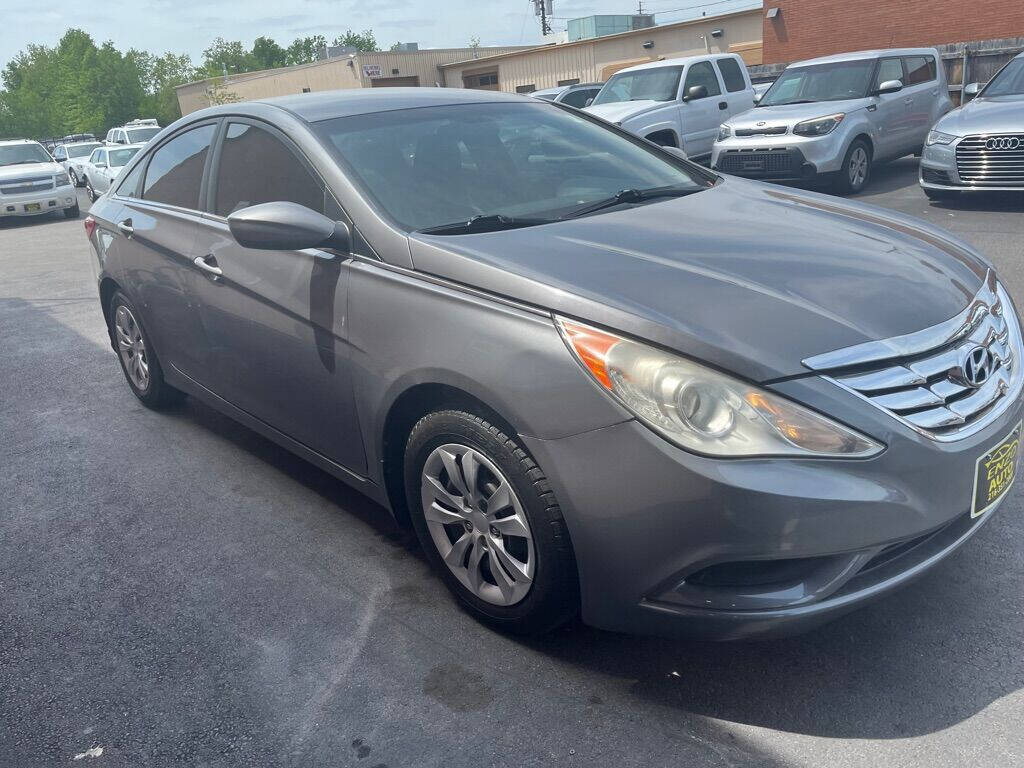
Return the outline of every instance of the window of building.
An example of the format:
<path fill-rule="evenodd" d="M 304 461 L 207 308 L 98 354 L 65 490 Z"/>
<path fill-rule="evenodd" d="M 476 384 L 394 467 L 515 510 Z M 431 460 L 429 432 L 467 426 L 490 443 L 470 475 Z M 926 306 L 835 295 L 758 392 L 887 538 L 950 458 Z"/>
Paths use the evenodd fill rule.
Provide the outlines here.
<path fill-rule="evenodd" d="M 905 85 L 910 86 L 929 82 L 935 80 L 937 77 L 936 63 L 934 57 L 928 56 L 919 56 L 915 57 L 907 57 L 903 60 L 906 71 L 906 78 Z"/>
<path fill-rule="evenodd" d="M 563 80 L 559 80 L 557 83 L 558 86 L 569 86 L 578 84 L 581 80 L 578 78 L 573 78 L 571 79 Z"/>
<path fill-rule="evenodd" d="M 746 90 L 746 82 L 739 65 L 735 59 L 728 58 L 726 59 L 721 59 L 716 62 L 728 92 L 736 92 Z"/>
<path fill-rule="evenodd" d="M 527 84 L 529 85 L 516 86 L 516 93 L 524 94 L 533 93 L 536 89 L 536 84 Z"/>
<path fill-rule="evenodd" d="M 211 124 L 198 127 L 176 136 L 153 153 L 146 172 L 142 198 L 190 209 L 198 209 L 200 189 L 203 171 L 216 126 Z"/>
<path fill-rule="evenodd" d="M 876 80 L 875 87 L 879 87 L 882 83 L 893 80 L 898 80 L 903 82 L 904 76 L 903 68 L 901 59 L 897 58 L 888 58 L 881 61 L 878 72 L 878 76 Z"/>
<path fill-rule="evenodd" d="M 226 216 L 238 210 L 261 203 L 280 201 L 294 202 L 321 213 L 324 211 L 324 186 L 307 168 L 304 162 L 278 138 L 268 131 L 250 124 L 229 123 L 222 146 L 217 176 L 214 211 L 217 215 Z"/>
<path fill-rule="evenodd" d="M 689 92 L 690 88 L 703 85 L 707 90 L 707 95 L 710 96 L 720 95 L 721 91 L 717 77 L 710 61 L 701 61 L 695 63 L 690 66 L 687 72 L 683 90 L 684 95 Z"/>
<path fill-rule="evenodd" d="M 490 73 L 488 74 L 480 75 L 478 78 L 478 83 L 480 86 L 491 85 L 498 85 L 498 79 L 496 73 Z"/>
<path fill-rule="evenodd" d="M 302 89 L 302 93 L 307 93 L 311 92 L 311 89 L 308 87 L 303 87 Z"/>

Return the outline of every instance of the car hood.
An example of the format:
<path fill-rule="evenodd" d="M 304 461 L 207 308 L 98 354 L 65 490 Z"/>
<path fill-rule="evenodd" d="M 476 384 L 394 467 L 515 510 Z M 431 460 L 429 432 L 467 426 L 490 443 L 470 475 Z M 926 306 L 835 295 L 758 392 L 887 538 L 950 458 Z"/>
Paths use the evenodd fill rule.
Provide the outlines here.
<path fill-rule="evenodd" d="M 630 101 L 616 102 L 592 105 L 583 110 L 609 122 L 616 123 L 639 116 L 649 111 L 666 105 L 671 102 L 648 100 L 636 100 Z"/>
<path fill-rule="evenodd" d="M 0 181 L 10 179 L 38 176 L 61 173 L 64 169 L 60 165 L 55 162 L 40 162 L 37 163 L 0 166 Z"/>
<path fill-rule="evenodd" d="M 935 130 L 960 136 L 976 133 L 1019 133 L 1024 122 L 1024 96 L 1002 96 L 990 98 L 978 98 L 961 107 L 948 113 L 933 126 Z"/>
<path fill-rule="evenodd" d="M 816 102 L 812 103 L 757 107 L 730 118 L 726 122 L 730 127 L 743 129 L 753 128 L 760 122 L 765 122 L 767 127 L 783 125 L 789 127 L 806 120 L 823 117 L 840 112 L 848 113 L 863 108 L 870 102 L 866 99 L 847 99 L 849 100 Z"/>
<path fill-rule="evenodd" d="M 981 286 L 987 268 L 981 258 L 946 232 L 900 214 L 827 196 L 730 178 L 707 190 L 689 196 L 551 224 L 499 232 L 444 237 L 413 234 L 410 243 L 415 269 L 548 310 L 598 324 L 656 343 L 760 382 L 806 373 L 802 359 L 867 341 L 910 333 L 942 322 L 962 311 Z"/>

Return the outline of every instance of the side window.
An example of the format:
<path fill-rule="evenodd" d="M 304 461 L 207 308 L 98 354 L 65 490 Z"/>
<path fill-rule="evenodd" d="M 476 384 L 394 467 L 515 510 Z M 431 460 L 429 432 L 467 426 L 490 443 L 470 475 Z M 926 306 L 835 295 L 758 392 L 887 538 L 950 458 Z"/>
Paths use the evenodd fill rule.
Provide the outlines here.
<path fill-rule="evenodd" d="M 576 108 L 581 108 L 585 106 L 588 99 L 592 98 L 597 94 L 597 89 L 581 89 L 568 93 L 562 100 L 563 103 Z"/>
<path fill-rule="evenodd" d="M 893 80 L 904 81 L 904 73 L 901 59 L 897 58 L 888 58 L 881 61 L 878 72 L 875 87 L 879 87 L 882 83 Z"/>
<path fill-rule="evenodd" d="M 145 159 L 135 166 L 131 172 L 126 176 L 117 189 L 117 194 L 125 197 L 138 198 L 140 184 L 146 164 Z"/>
<path fill-rule="evenodd" d="M 713 96 L 720 95 L 721 91 L 718 80 L 713 67 L 710 61 L 701 61 L 690 65 L 687 72 L 683 90 L 684 95 L 689 92 L 690 88 L 702 85 L 706 87 L 708 96 Z"/>
<path fill-rule="evenodd" d="M 304 162 L 279 139 L 268 131 L 250 124 L 229 123 L 221 149 L 216 184 L 214 213 L 225 217 L 233 212 L 256 204 L 278 201 L 293 202 L 324 213 L 324 186 L 307 168 Z"/>
<path fill-rule="evenodd" d="M 60 161 L 65 160 L 67 156 L 65 148 L 62 146 L 56 148 L 53 155 L 56 160 Z"/>
<path fill-rule="evenodd" d="M 904 62 L 906 73 L 906 78 L 905 85 L 910 86 L 926 83 L 935 80 L 937 76 L 935 61 L 933 57 L 918 56 L 914 57 L 905 57 Z"/>
<path fill-rule="evenodd" d="M 746 90 L 746 82 L 739 65 L 735 59 L 729 58 L 721 59 L 716 62 L 728 92 L 736 92 Z"/>
<path fill-rule="evenodd" d="M 97 162 L 102 151 L 98 149 L 93 151 L 89 158 L 88 162 L 92 164 Z"/>
<path fill-rule="evenodd" d="M 145 176 L 142 198 L 190 209 L 198 209 L 200 188 L 204 166 L 216 127 L 212 124 L 198 127 L 177 136 L 164 144 L 152 154 Z"/>

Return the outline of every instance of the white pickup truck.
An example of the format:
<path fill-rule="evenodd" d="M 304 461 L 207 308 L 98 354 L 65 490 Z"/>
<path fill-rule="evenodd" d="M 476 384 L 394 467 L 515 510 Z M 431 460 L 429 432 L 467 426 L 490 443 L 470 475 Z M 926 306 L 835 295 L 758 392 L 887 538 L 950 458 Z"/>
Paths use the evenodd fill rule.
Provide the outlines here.
<path fill-rule="evenodd" d="M 663 146 L 677 147 L 694 161 L 708 160 L 721 124 L 733 115 L 747 111 L 754 106 L 754 91 L 744 62 L 737 54 L 708 54 L 652 62 L 623 69 L 610 78 L 585 111 Z"/>

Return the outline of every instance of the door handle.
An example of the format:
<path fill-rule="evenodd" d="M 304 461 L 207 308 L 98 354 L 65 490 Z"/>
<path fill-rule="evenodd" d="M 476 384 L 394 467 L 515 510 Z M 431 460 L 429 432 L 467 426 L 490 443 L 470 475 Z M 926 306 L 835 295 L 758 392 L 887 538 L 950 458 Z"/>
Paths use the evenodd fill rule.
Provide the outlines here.
<path fill-rule="evenodd" d="M 197 257 L 192 261 L 195 265 L 204 271 L 216 277 L 223 275 L 223 270 L 216 265 L 216 259 L 211 255 Z"/>
<path fill-rule="evenodd" d="M 909 97 L 904 99 L 904 103 L 908 105 L 912 104 L 914 100 L 912 100 L 914 99 Z"/>
<path fill-rule="evenodd" d="M 718 103 L 718 108 L 721 110 L 725 110 L 729 107 L 728 106 L 727 102 L 723 101 Z"/>
<path fill-rule="evenodd" d="M 117 227 L 126 238 L 131 238 L 134 232 L 131 219 L 125 219 L 118 223 L 117 222 Z"/>

